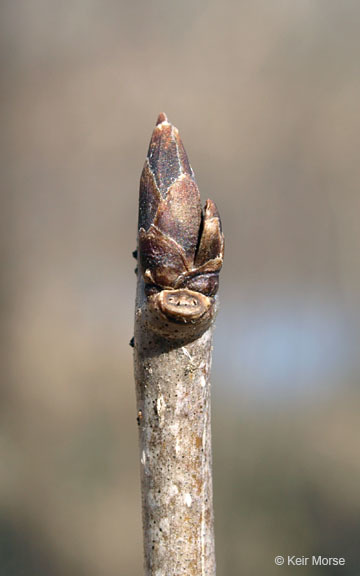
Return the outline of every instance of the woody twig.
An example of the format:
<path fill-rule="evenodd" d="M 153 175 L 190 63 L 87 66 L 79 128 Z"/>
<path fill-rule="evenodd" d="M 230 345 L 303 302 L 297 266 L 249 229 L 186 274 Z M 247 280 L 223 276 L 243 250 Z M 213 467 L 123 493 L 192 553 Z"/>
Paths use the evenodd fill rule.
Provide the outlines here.
<path fill-rule="evenodd" d="M 134 356 L 141 462 L 142 501 L 146 576 L 215 576 L 210 413 L 210 375 L 213 326 L 218 304 L 217 295 L 220 269 L 222 265 L 224 245 L 219 214 L 214 203 L 208 199 L 202 211 L 197 185 L 177 129 L 169 123 L 165 114 L 160 114 L 152 136 L 140 184 L 137 259 L 137 287 L 134 344 Z"/>

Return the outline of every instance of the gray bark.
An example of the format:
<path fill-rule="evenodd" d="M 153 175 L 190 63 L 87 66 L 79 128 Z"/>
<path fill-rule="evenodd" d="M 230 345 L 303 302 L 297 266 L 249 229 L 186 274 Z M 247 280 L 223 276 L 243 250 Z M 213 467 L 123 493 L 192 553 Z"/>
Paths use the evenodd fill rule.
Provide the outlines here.
<path fill-rule="evenodd" d="M 136 389 L 140 443 L 142 503 L 146 576 L 215 576 L 214 531 L 212 480 L 210 393 L 210 376 L 213 323 L 198 337 L 189 342 L 189 337 L 173 341 L 153 331 L 148 322 L 148 300 L 144 294 L 144 280 L 139 272 L 136 304 L 134 350 Z M 217 297 L 214 297 L 214 310 L 217 304 Z"/>

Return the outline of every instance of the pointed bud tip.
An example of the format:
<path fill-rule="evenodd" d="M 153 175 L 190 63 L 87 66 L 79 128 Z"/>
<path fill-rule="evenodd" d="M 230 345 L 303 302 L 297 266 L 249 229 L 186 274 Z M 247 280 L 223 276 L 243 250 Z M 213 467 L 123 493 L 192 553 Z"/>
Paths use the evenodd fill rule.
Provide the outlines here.
<path fill-rule="evenodd" d="M 157 126 L 163 123 L 169 123 L 167 116 L 165 113 L 160 113 L 157 119 L 156 126 Z"/>
<path fill-rule="evenodd" d="M 220 219 L 219 213 L 215 204 L 211 199 L 207 199 L 207 200 L 204 207 L 204 211 L 206 215 L 208 218 L 212 218 L 216 217 Z"/>

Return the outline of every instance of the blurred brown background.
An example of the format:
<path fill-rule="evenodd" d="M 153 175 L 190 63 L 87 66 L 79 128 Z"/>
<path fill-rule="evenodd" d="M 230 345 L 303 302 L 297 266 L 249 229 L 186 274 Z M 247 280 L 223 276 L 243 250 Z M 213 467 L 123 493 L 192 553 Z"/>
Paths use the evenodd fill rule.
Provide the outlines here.
<path fill-rule="evenodd" d="M 359 207 L 360 81 L 360 4 L 354 0 L 231 1 L 175 0 L 75 0 L 71 2 L 21 0 L 1 2 L 1 69 L 2 281 L 3 374 L 1 390 L 0 574 L 6 576 L 137 576 L 142 574 L 142 545 L 137 434 L 131 348 L 135 279 L 131 251 L 135 248 L 138 182 L 157 114 L 163 110 L 180 130 L 204 200 L 211 196 L 220 207 L 226 238 L 226 259 L 220 291 L 222 306 L 217 325 L 213 369 L 213 433 L 217 561 L 219 576 L 290 574 L 291 568 L 273 566 L 276 554 L 344 556 L 347 562 L 343 569 L 304 567 L 306 575 L 360 574 L 359 341 L 360 328 Z"/>

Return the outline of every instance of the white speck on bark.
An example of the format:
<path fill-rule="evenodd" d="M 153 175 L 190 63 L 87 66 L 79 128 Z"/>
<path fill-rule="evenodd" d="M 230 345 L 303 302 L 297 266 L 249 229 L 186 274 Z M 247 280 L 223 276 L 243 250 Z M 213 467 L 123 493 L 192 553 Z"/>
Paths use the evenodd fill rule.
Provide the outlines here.
<path fill-rule="evenodd" d="M 187 357 L 191 362 L 192 358 L 190 354 L 184 345 L 182 348 L 182 350 L 185 356 L 187 356 Z"/>
<path fill-rule="evenodd" d="M 171 484 L 169 488 L 169 494 L 171 498 L 179 493 L 179 491 L 178 487 L 174 484 Z"/>
<path fill-rule="evenodd" d="M 192 502 L 192 498 L 190 494 L 188 493 L 187 492 L 184 496 L 184 501 L 186 505 L 186 506 L 191 507 Z"/>
<path fill-rule="evenodd" d="M 157 412 L 159 419 L 159 425 L 162 426 L 164 422 L 165 412 L 166 408 L 166 404 L 164 400 L 163 396 L 159 396 L 156 402 Z"/>

